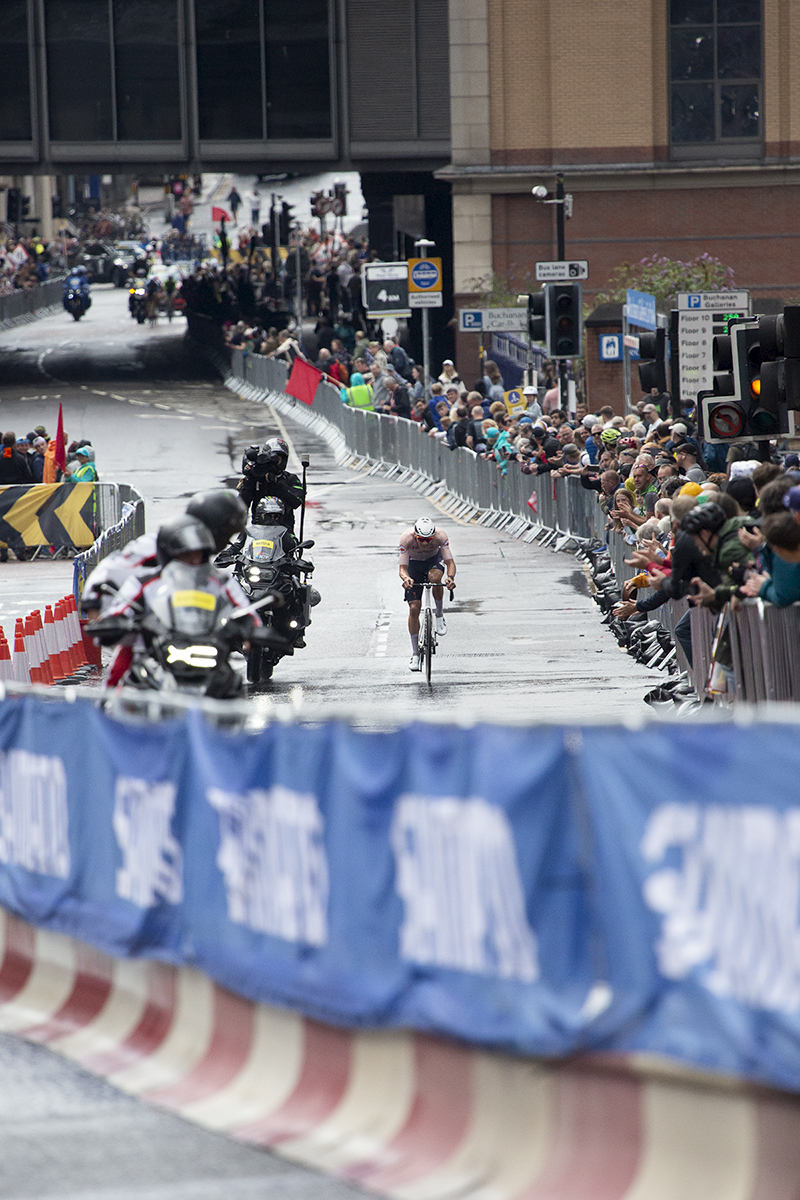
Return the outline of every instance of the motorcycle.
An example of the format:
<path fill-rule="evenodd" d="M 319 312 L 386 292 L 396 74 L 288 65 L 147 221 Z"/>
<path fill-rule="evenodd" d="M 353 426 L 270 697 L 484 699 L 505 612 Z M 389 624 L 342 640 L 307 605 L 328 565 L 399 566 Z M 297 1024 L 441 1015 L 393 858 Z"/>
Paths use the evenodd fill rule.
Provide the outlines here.
<path fill-rule="evenodd" d="M 139 324 L 143 324 L 147 316 L 147 294 L 145 280 L 134 279 L 129 288 L 129 310 L 130 314 Z"/>
<path fill-rule="evenodd" d="M 91 304 L 90 298 L 78 287 L 70 287 L 66 292 L 63 302 L 65 310 L 70 313 L 75 321 L 80 320 Z"/>
<path fill-rule="evenodd" d="M 151 584 L 144 593 L 145 611 L 136 617 L 120 616 L 102 617 L 91 625 L 91 634 L 102 645 L 114 645 L 127 637 L 140 636 L 145 650 L 137 653 L 124 681 L 125 685 L 144 690 L 181 693 L 218 699 L 231 699 L 240 695 L 243 687 L 242 677 L 229 662 L 231 652 L 242 649 L 245 638 L 252 649 L 267 650 L 285 646 L 284 639 L 267 627 L 242 630 L 242 621 L 258 609 L 262 611 L 281 601 L 273 590 L 265 589 L 257 604 L 239 610 L 232 604 L 209 565 L 189 566 L 176 560 L 165 565 L 157 582 Z"/>
<path fill-rule="evenodd" d="M 270 679 L 275 667 L 283 656 L 292 655 L 307 626 L 311 624 L 310 609 L 320 602 L 321 596 L 308 580 L 315 565 L 299 555 L 302 550 L 312 548 L 315 543 L 311 539 L 292 545 L 293 539 L 284 525 L 249 525 L 246 531 L 244 544 L 235 556 L 224 553 L 216 559 L 217 566 L 233 564 L 235 576 L 246 595 L 255 603 L 272 593 L 278 593 L 284 602 L 281 607 L 261 614 L 266 627 L 285 640 L 283 645 L 252 645 L 247 655 L 247 680 L 255 684 Z"/>

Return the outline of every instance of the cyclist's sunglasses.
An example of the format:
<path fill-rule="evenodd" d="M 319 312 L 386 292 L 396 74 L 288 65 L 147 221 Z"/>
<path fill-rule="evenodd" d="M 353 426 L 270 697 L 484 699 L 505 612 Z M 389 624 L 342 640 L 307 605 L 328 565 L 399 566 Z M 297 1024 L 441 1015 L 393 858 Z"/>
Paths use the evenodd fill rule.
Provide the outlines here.
<path fill-rule="evenodd" d="M 427 543 L 433 540 L 433 535 L 427 536 L 423 536 L 416 533 L 416 541 L 423 543 Z"/>

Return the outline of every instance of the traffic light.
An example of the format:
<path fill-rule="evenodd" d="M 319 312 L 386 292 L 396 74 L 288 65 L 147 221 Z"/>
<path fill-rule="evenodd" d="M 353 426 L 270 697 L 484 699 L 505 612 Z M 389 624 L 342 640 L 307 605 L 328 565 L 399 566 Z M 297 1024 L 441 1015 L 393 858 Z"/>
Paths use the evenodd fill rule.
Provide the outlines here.
<path fill-rule="evenodd" d="M 31 197 L 20 193 L 19 201 L 20 207 L 20 219 L 25 220 L 29 219 L 30 206 L 31 202 Z"/>
<path fill-rule="evenodd" d="M 279 239 L 280 245 L 288 247 L 290 240 L 290 231 L 293 218 L 293 207 L 283 200 L 279 216 Z"/>
<path fill-rule="evenodd" d="M 338 217 L 342 217 L 347 215 L 347 197 L 348 191 L 346 182 L 340 181 L 334 183 L 333 192 L 334 192 L 332 209 L 330 210 Z"/>
<path fill-rule="evenodd" d="M 580 283 L 567 283 L 561 284 L 551 283 L 546 286 L 546 339 L 548 354 L 554 358 L 569 358 L 580 357 L 582 352 L 582 292 Z"/>
<path fill-rule="evenodd" d="M 8 222 L 14 224 L 18 223 L 20 216 L 20 189 L 16 187 L 11 187 L 7 189 L 7 211 L 6 218 Z"/>
<path fill-rule="evenodd" d="M 545 314 L 546 300 L 546 293 L 543 289 L 538 292 L 528 295 L 528 326 L 530 338 L 532 342 L 544 343 L 546 339 L 546 318 Z"/>
<path fill-rule="evenodd" d="M 713 344 L 713 395 L 702 395 L 701 404 L 703 435 L 709 443 L 731 443 L 765 440 L 794 433 L 794 423 L 788 412 L 800 408 L 800 307 L 788 306 L 782 315 L 732 323 L 729 335 L 715 337 Z"/>
<path fill-rule="evenodd" d="M 659 328 L 654 331 L 639 334 L 639 352 L 638 371 L 642 393 L 649 394 L 654 387 L 661 393 L 668 391 L 666 353 L 667 342 L 665 329 Z"/>

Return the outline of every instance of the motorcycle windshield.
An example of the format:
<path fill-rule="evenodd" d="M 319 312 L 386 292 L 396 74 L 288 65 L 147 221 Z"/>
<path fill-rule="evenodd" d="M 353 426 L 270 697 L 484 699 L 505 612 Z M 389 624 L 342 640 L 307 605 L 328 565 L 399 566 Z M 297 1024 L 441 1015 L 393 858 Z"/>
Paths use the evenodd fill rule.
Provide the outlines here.
<path fill-rule="evenodd" d="M 284 557 L 283 540 L 286 530 L 284 526 L 249 526 L 247 532 L 247 538 L 242 552 L 245 557 L 252 561 L 262 564 L 276 561 Z"/>
<path fill-rule="evenodd" d="M 168 628 L 175 632 L 195 637 L 212 635 L 218 623 L 218 610 L 220 602 L 219 590 L 212 581 L 208 564 L 193 567 L 179 562 L 171 562 L 162 572 L 161 583 L 167 585 L 167 599 L 169 610 Z"/>

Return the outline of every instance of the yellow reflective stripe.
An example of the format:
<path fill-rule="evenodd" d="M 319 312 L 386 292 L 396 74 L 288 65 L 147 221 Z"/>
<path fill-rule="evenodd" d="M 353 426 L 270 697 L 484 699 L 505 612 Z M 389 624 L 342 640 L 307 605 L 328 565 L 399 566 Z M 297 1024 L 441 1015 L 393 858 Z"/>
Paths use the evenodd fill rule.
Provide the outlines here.
<path fill-rule="evenodd" d="M 175 592 L 171 599 L 172 606 L 176 608 L 183 607 L 204 609 L 212 612 L 216 606 L 216 596 L 209 592 L 193 590 Z"/>

